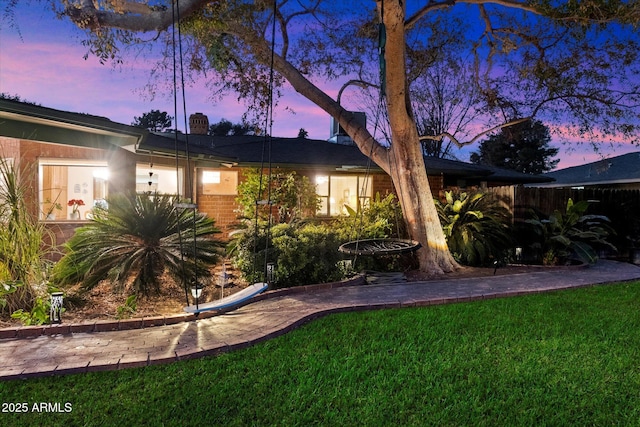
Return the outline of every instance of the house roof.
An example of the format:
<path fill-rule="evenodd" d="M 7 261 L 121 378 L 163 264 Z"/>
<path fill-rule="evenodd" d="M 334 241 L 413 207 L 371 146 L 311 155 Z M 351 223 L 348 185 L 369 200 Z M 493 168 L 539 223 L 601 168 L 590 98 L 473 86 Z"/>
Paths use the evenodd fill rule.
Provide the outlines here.
<path fill-rule="evenodd" d="M 1 134 L 8 137 L 94 148 L 108 149 L 114 146 L 125 147 L 135 146 L 149 132 L 144 129 L 117 123 L 103 117 L 63 111 L 44 107 L 38 105 L 5 99 L 0 99 L 0 122 L 2 126 Z"/>
<path fill-rule="evenodd" d="M 248 167 L 257 167 L 261 165 L 264 153 L 266 163 L 270 146 L 273 167 L 285 167 L 303 169 L 317 169 L 343 171 L 365 171 L 369 168 L 379 172 L 379 168 L 373 163 L 354 145 L 337 144 L 329 141 L 300 138 L 284 138 L 272 137 L 269 144 L 264 136 L 247 135 L 243 136 L 213 136 L 188 134 L 189 152 L 196 160 L 201 159 L 225 163 Z M 466 179 L 489 180 L 494 182 L 517 183 L 544 182 L 552 180 L 545 177 L 519 173 L 518 172 L 453 160 L 425 156 L 424 160 L 427 171 L 432 175 L 444 175 Z M 176 135 L 178 139 L 178 151 L 182 154 L 186 151 L 184 143 L 186 135 L 164 134 L 153 134 L 140 145 L 140 149 L 146 151 L 164 151 L 168 154 L 175 155 L 176 143 Z"/>
<path fill-rule="evenodd" d="M 141 128 L 114 122 L 104 117 L 68 112 L 12 100 L 0 99 L 0 135 L 10 137 L 94 148 L 107 149 L 117 146 L 139 153 L 152 152 L 157 155 L 175 157 L 176 145 L 180 156 L 185 156 L 187 134 L 153 133 Z M 265 137 L 252 135 L 221 137 L 189 134 L 189 153 L 198 165 L 206 166 L 237 165 L 248 167 L 260 167 L 264 153 L 265 163 L 268 162 L 268 151 L 270 147 L 272 164 L 275 167 L 345 171 L 381 171 L 354 145 L 345 145 L 327 141 L 302 138 L 285 138 L 271 137 L 271 144 L 265 144 Z M 522 174 L 511 171 L 452 160 L 430 157 L 424 157 L 427 173 L 434 175 L 444 175 L 460 179 L 513 183 L 547 182 L 551 178 Z"/>
<path fill-rule="evenodd" d="M 578 166 L 571 167 L 555 171 L 545 174 L 545 176 L 553 178 L 555 181 L 551 183 L 540 185 L 550 187 L 570 187 L 604 185 L 612 185 L 634 183 L 640 183 L 640 151 L 630 153 Z"/>
<path fill-rule="evenodd" d="M 488 177 L 487 180 L 492 182 L 509 184 L 510 183 L 526 184 L 541 183 L 548 183 L 553 181 L 553 178 L 543 175 L 526 174 L 511 170 L 490 166 L 482 166 L 492 172 Z"/>

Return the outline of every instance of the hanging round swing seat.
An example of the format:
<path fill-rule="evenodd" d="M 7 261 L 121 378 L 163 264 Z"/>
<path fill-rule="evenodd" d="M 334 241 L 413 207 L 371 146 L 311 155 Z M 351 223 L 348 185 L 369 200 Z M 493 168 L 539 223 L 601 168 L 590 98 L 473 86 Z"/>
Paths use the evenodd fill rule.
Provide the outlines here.
<path fill-rule="evenodd" d="M 384 238 L 378 239 L 366 239 L 353 241 L 342 244 L 338 250 L 343 253 L 351 255 L 356 255 L 381 256 L 394 255 L 413 252 L 420 248 L 421 244 L 417 241 L 405 239 Z"/>

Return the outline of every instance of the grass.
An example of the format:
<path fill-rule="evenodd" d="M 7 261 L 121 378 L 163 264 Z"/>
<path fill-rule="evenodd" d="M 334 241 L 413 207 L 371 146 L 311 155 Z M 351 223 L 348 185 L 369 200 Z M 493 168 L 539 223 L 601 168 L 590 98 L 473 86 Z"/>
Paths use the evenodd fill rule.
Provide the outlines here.
<path fill-rule="evenodd" d="M 0 383 L 1 403 L 26 402 L 31 407 L 36 402 L 72 403 L 71 413 L 1 413 L 0 425 L 130 426 L 275 425 L 285 426 L 336 425 L 394 426 L 399 425 L 640 425 L 640 281 L 514 298 L 433 307 L 338 314 L 316 321 L 286 335 L 251 348 L 221 356 L 147 368 Z"/>

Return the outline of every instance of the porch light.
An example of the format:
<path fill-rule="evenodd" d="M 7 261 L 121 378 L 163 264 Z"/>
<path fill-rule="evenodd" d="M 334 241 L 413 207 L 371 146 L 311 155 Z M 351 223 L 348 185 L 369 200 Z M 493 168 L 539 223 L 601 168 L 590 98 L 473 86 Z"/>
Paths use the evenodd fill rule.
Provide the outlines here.
<path fill-rule="evenodd" d="M 108 181 L 109 179 L 110 173 L 108 168 L 104 167 L 98 167 L 100 168 L 95 168 L 92 173 L 93 177 L 97 179 L 102 179 L 100 180 Z"/>
<path fill-rule="evenodd" d="M 61 316 L 63 304 L 63 292 L 55 292 L 51 294 L 50 309 L 50 323 L 62 323 Z"/>

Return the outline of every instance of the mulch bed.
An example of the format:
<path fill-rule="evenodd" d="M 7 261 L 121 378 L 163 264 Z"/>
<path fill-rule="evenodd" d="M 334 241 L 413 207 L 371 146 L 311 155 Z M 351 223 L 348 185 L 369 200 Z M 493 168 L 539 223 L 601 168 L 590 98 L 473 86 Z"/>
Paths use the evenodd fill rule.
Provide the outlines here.
<path fill-rule="evenodd" d="M 65 323 L 79 323 L 96 320 L 113 320 L 117 319 L 118 308 L 124 305 L 129 294 L 125 292 L 116 293 L 105 281 L 90 291 L 83 294 L 68 291 L 65 300 L 65 310 L 63 317 Z M 136 302 L 136 311 L 130 316 L 134 318 L 173 315 L 183 313 L 183 307 L 187 305 L 184 289 L 166 276 L 163 280 L 164 285 L 160 294 L 139 298 Z M 452 279 L 494 276 L 494 268 L 487 268 L 463 267 L 456 271 L 448 274 L 443 278 Z M 227 267 L 228 281 L 224 289 L 224 296 L 228 296 L 245 288 L 248 284 L 241 279 L 239 273 L 231 268 Z M 560 269 L 564 267 L 514 266 L 509 265 L 495 269 L 495 275 L 505 275 L 531 272 L 541 268 L 550 269 Z M 201 302 L 213 301 L 220 298 L 222 290 L 216 283 L 205 287 Z M 419 281 L 441 279 L 444 276 L 434 276 L 419 271 L 413 270 L 404 273 L 408 281 Z M 20 326 L 19 321 L 6 317 L 0 318 L 0 328 Z M 215 267 L 214 272 L 214 277 L 218 277 L 221 272 L 221 267 Z M 189 294 L 190 304 L 192 298 Z"/>

